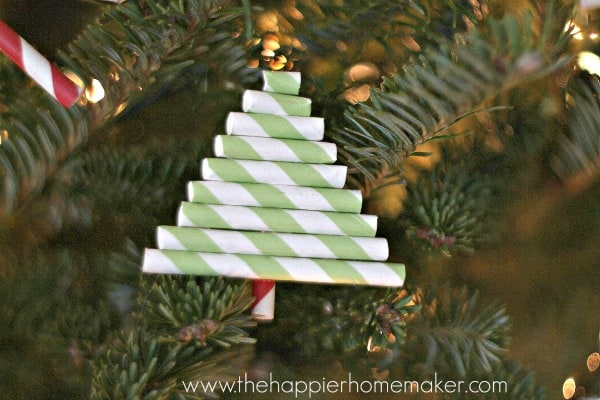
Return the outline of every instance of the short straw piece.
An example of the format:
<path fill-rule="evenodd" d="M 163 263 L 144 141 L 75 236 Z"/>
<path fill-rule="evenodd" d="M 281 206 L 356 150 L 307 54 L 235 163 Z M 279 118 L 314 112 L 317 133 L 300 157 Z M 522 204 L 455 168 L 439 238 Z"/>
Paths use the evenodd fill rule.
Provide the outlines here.
<path fill-rule="evenodd" d="M 216 205 L 182 202 L 178 212 L 177 225 L 207 228 L 277 232 L 356 236 L 371 237 L 375 236 L 377 225 L 377 216 L 371 215 L 299 210 L 290 210 L 270 208 Z"/>
<path fill-rule="evenodd" d="M 386 238 L 359 237 L 330 235 L 323 235 L 227 230 L 181 227 L 159 226 L 156 232 L 156 237 L 158 248 L 163 249 L 196 251 L 218 253 L 230 253 L 281 256 L 376 261 L 385 261 L 388 257 L 388 246 Z"/>
<path fill-rule="evenodd" d="M 242 110 L 245 112 L 295 116 L 301 116 L 308 117 L 311 113 L 311 99 L 303 97 L 289 95 L 276 93 L 271 93 L 252 90 L 247 90 L 243 92 L 242 103 Z"/>
<path fill-rule="evenodd" d="M 255 183 L 262 183 L 316 187 L 342 188 L 346 182 L 347 166 L 338 165 L 304 164 L 284 162 L 207 158 L 202 161 L 201 171 L 203 179 L 230 182 Z"/>
<path fill-rule="evenodd" d="M 405 277 L 405 268 L 404 264 L 361 261 L 353 261 L 265 256 L 257 255 L 221 254 L 171 250 L 145 249 L 142 267 L 143 272 L 151 273 L 179 274 L 213 276 L 222 276 L 247 279 L 266 279 L 279 281 L 320 283 L 327 284 L 341 284 L 364 285 L 391 287 L 399 287 L 403 285 Z"/>
<path fill-rule="evenodd" d="M 272 71 L 263 70 L 263 91 L 285 94 L 298 95 L 301 83 L 301 72 L 294 72 Z"/>
<path fill-rule="evenodd" d="M 270 137 L 276 138 L 318 141 L 322 140 L 324 136 L 324 119 L 319 117 L 308 117 L 265 114 L 234 112 L 230 112 L 227 117 L 226 122 L 226 133 L 230 135 L 241 136 Z"/>
<path fill-rule="evenodd" d="M 261 207 L 329 211 L 359 213 L 362 207 L 362 193 L 358 190 L 302 187 L 303 186 L 280 185 L 210 181 L 190 181 L 187 187 L 187 197 L 190 202 Z"/>
<path fill-rule="evenodd" d="M 275 281 L 262 279 L 252 280 L 252 290 L 255 300 L 252 306 L 251 313 L 254 319 L 260 322 L 268 322 L 274 320 L 275 302 Z"/>
<path fill-rule="evenodd" d="M 217 135 L 214 140 L 214 152 L 216 157 L 222 157 L 247 160 L 255 160 L 278 161 L 302 163 L 331 164 L 335 162 L 337 158 L 337 147 L 334 143 L 309 141 L 303 140 L 293 140 L 237 136 L 221 135 Z"/>

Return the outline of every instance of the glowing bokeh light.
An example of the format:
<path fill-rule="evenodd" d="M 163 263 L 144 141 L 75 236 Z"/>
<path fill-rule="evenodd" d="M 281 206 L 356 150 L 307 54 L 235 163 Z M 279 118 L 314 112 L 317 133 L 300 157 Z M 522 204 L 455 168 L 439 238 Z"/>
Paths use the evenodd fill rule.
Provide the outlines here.
<path fill-rule="evenodd" d="M 563 384 L 562 393 L 563 391 L 563 396 L 566 400 L 570 399 L 574 396 L 576 389 L 576 383 L 574 379 L 572 378 L 567 378 Z"/>
<path fill-rule="evenodd" d="M 579 68 L 588 72 L 591 74 L 600 75 L 600 57 L 592 52 L 586 51 L 578 53 L 577 64 Z"/>
<path fill-rule="evenodd" d="M 85 90 L 86 97 L 89 101 L 93 103 L 97 103 L 105 97 L 105 91 L 101 83 L 97 79 L 93 79 L 91 85 Z"/>

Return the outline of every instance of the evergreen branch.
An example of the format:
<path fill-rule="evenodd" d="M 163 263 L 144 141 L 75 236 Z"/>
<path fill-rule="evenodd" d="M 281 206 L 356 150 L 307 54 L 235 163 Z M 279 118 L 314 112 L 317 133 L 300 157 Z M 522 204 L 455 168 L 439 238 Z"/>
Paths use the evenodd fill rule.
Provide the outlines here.
<path fill-rule="evenodd" d="M 509 323 L 504 307 L 491 303 L 480 309 L 478 292 L 470 293 L 464 288 L 458 292 L 452 291 L 447 284 L 440 290 L 433 288 L 424 296 L 422 312 L 409 329 L 407 343 L 403 351 L 413 361 L 413 365 L 421 366 L 422 370 L 417 373 L 426 374 L 435 372 L 448 377 L 463 377 L 481 373 L 491 373 L 502 361 L 507 349 Z"/>
<path fill-rule="evenodd" d="M 481 9 L 465 2 L 442 0 L 433 2 L 425 1 L 406 0 L 395 2 L 376 0 L 348 0 L 340 2 L 333 2 L 316 0 L 298 2 L 297 7 L 304 17 L 300 23 L 294 23 L 297 38 L 313 53 L 320 55 L 329 55 L 340 42 L 349 47 L 359 47 L 371 41 L 376 41 L 392 54 L 396 52 L 390 47 L 390 42 L 400 39 L 413 50 L 419 46 L 424 47 L 437 42 L 440 36 L 450 38 L 458 31 L 463 31 L 467 28 L 463 18 L 475 23 L 481 16 Z"/>
<path fill-rule="evenodd" d="M 450 146 L 442 146 L 440 150 L 442 154 L 441 159 L 431 171 L 421 173 L 416 181 L 407 183 L 407 196 L 403 206 L 404 211 L 400 223 L 406 225 L 406 234 L 412 241 L 429 250 L 436 250 L 448 255 L 458 251 L 471 252 L 489 237 L 489 218 L 492 213 L 492 181 L 474 168 L 474 163 L 463 157 L 460 149 L 450 149 Z M 480 146 L 477 150 L 483 151 Z"/>
<path fill-rule="evenodd" d="M 458 34 L 453 46 L 442 44 L 436 49 L 428 49 L 401 68 L 403 72 L 384 78 L 382 89 L 372 89 L 370 103 L 363 103 L 347 109 L 339 119 L 334 122 L 330 135 L 347 153 L 342 153 L 343 162 L 348 164 L 359 174 L 370 180 L 374 180 L 377 171 L 386 168 L 392 172 L 401 171 L 403 161 L 414 152 L 417 146 L 433 138 L 447 126 L 497 94 L 534 77 L 539 77 L 563 65 L 566 59 L 563 54 L 568 33 L 560 32 L 559 36 L 539 33 L 536 24 L 528 23 L 532 17 L 521 20 L 514 16 L 507 16 L 499 21 L 491 19 L 487 24 L 491 31 L 491 39 L 485 39 L 480 28 L 475 28 L 465 34 Z M 545 17 L 554 21 L 567 17 L 558 12 L 553 12 L 552 4 L 547 7 Z M 544 43 L 537 42 L 542 38 L 546 39 Z"/>
<path fill-rule="evenodd" d="M 154 327 L 164 334 L 176 341 L 193 341 L 202 346 L 212 345 L 228 347 L 233 344 L 254 342 L 242 328 L 247 328 L 255 325 L 248 316 L 241 314 L 250 307 L 253 301 L 248 285 L 244 283 L 232 283 L 221 278 L 206 279 L 201 285 L 192 278 L 181 278 L 159 277 L 155 282 L 145 281 L 140 295 L 145 309 L 143 316 Z"/>
<path fill-rule="evenodd" d="M 267 343 L 271 346 L 276 343 L 282 344 L 282 348 L 268 349 L 277 351 L 283 357 L 294 355 L 293 363 L 321 360 L 329 361 L 343 357 L 342 361 L 350 363 L 357 357 L 363 359 L 366 350 L 372 352 L 373 358 L 378 358 L 403 346 L 409 323 L 419 311 L 420 305 L 415 302 L 413 294 L 405 290 L 390 290 L 366 289 L 358 291 L 354 288 L 314 288 L 307 296 L 307 287 L 300 290 L 284 285 L 285 294 L 277 304 L 278 308 L 298 311 L 288 315 L 279 315 L 274 322 L 258 330 L 258 344 Z M 288 338 L 282 342 L 276 338 Z"/>
<path fill-rule="evenodd" d="M 525 369 L 515 362 L 505 362 L 502 366 L 494 371 L 495 380 L 507 382 L 509 390 L 505 393 L 498 393 L 493 397 L 486 396 L 485 399 L 510 400 L 543 400 L 547 398 L 546 389 L 537 383 L 533 374 L 530 370 Z"/>
<path fill-rule="evenodd" d="M 94 150 L 70 161 L 62 168 L 52 189 L 63 194 L 60 198 L 75 198 L 78 205 L 82 203 L 92 211 L 90 223 L 108 226 L 111 220 L 115 221 L 114 227 L 119 227 L 122 235 L 136 239 L 136 243 L 145 244 L 136 234 L 149 232 L 162 221 L 171 221 L 173 213 L 184 191 L 183 183 L 190 174 L 191 168 L 196 169 L 198 156 L 194 147 L 176 143 L 169 146 L 164 143 L 160 146 L 150 146 L 135 152 L 129 147 L 109 151 L 105 149 Z M 71 221 L 72 226 L 83 225 L 80 221 Z"/>
<path fill-rule="evenodd" d="M 0 333 L 0 345 L 3 355 L 0 365 L 0 390 L 4 398 L 28 398 L 33 393 L 44 394 L 61 398 L 85 398 L 89 389 L 90 372 L 86 360 L 91 357 L 99 344 L 103 343 L 120 322 L 118 306 L 111 300 L 111 295 L 118 290 L 116 285 L 129 282 L 120 279 L 138 268 L 131 260 L 112 253 L 99 254 L 88 250 L 82 253 L 59 250 L 30 253 L 24 260 L 18 260 L 3 253 L 5 265 L 0 265 L 0 295 L 3 300 L 0 306 L 0 317 L 3 328 Z M 31 376 L 28 385 L 23 385 L 23 376 Z"/>
<path fill-rule="evenodd" d="M 98 79 L 107 94 L 102 106 L 109 108 L 111 113 L 120 106 L 119 112 L 124 112 L 124 107 L 137 102 L 143 91 L 157 91 L 155 85 L 163 86 L 176 80 L 184 72 L 202 65 L 208 71 L 210 62 L 220 59 L 227 52 L 240 47 L 234 38 L 237 27 L 232 21 L 243 15 L 243 9 L 226 7 L 228 2 L 223 0 L 209 0 L 161 1 L 128 1 L 119 7 L 110 7 L 97 28 L 93 26 L 81 34 L 79 38 L 69 45 L 69 54 L 59 54 L 67 66 L 89 84 L 92 78 Z M 228 72 L 233 76 L 241 70 L 239 64 L 231 62 L 220 66 L 215 71 Z"/>
<path fill-rule="evenodd" d="M 74 243 L 78 246 L 100 247 L 104 244 L 113 243 L 117 237 L 132 239 L 140 247 L 150 245 L 149 234 L 157 224 L 171 222 L 174 210 L 184 191 L 183 183 L 197 167 L 198 151 L 187 143 L 174 143 L 169 146 L 163 142 L 161 146 L 152 145 L 137 151 L 129 147 L 109 150 L 102 148 L 94 148 L 71 159 L 62 166 L 48 186 L 45 194 L 26 206 L 28 212 L 18 213 L 5 224 L 10 232 L 2 243 L 3 247 L 17 251 L 60 238 L 64 242 Z M 106 233 L 91 237 L 97 229 Z"/>
<path fill-rule="evenodd" d="M 67 156 L 86 142 L 89 133 L 110 121 L 130 104 L 137 104 L 138 100 L 133 94 L 144 90 L 159 93 L 159 88 L 177 79 L 188 68 L 196 68 L 202 64 L 207 71 L 214 71 L 220 79 L 227 78 L 246 82 L 255 76 L 246 71 L 243 50 L 236 37 L 237 25 L 232 22 L 244 14 L 240 8 L 230 7 L 223 1 L 194 0 L 172 1 L 151 0 L 147 1 L 129 1 L 121 5 L 109 8 L 96 25 L 89 26 L 68 48 L 68 53 L 59 54 L 61 64 L 80 77 L 88 88 L 94 78 L 101 83 L 105 91 L 105 98 L 97 104 L 87 105 L 80 103 L 66 110 L 37 87 L 26 90 L 16 90 L 13 84 L 1 86 L 0 100 L 11 106 L 0 109 L 0 131 L 3 139 L 0 148 L 0 220 L 4 219 L 27 200 L 39 194 L 47 179 Z M 220 65 L 221 58 L 227 61 L 227 65 Z M 11 101 L 4 101 L 10 95 Z"/>
<path fill-rule="evenodd" d="M 87 141 L 87 127 L 82 118 L 82 110 L 76 107 L 66 109 L 36 86 L 13 92 L 17 88 L 13 87 L 2 94 L 2 104 L 11 105 L 0 110 L 0 134 L 2 138 L 0 145 L 0 220 L 11 214 L 19 203 L 40 193 L 48 170 L 53 170 L 56 166 L 57 162 L 71 152 L 77 144 Z M 3 96 L 11 96 L 10 102 L 4 102 Z"/>
<path fill-rule="evenodd" d="M 168 399 L 181 400 L 204 399 L 208 397 L 217 397 L 211 392 L 203 393 L 201 387 L 194 392 L 186 390 L 184 384 L 198 382 L 232 381 L 241 373 L 230 362 L 230 358 L 235 357 L 248 360 L 251 354 L 247 349 L 237 349 L 233 351 L 213 353 L 211 347 L 199 348 L 192 343 L 168 343 L 149 335 L 139 328 L 120 338 L 119 343 L 107 353 L 96 369 L 92 383 L 91 400 L 159 400 Z"/>
<path fill-rule="evenodd" d="M 569 185 L 587 186 L 591 182 L 595 181 L 600 174 L 600 81 L 596 75 L 584 75 L 582 72 L 580 76 L 572 78 L 567 87 L 567 98 L 569 134 L 559 137 L 559 151 L 552 161 L 552 166 L 559 177 Z"/>
<path fill-rule="evenodd" d="M 145 399 L 201 399 L 214 393 L 187 392 L 181 382 L 214 381 L 230 381 L 241 373 L 235 369 L 244 366 L 229 362 L 232 355 L 249 358 L 248 348 L 237 346 L 231 351 L 232 345 L 254 342 L 243 329 L 254 326 L 250 316 L 241 314 L 251 306 L 253 300 L 247 282 L 233 282 L 220 278 L 208 278 L 201 285 L 191 277 L 168 277 L 162 276 L 154 280 L 147 278 L 143 279 L 138 299 L 140 310 L 136 321 L 137 327 L 127 335 L 122 334 L 115 354 L 111 351 L 96 364 L 91 396 L 92 400 Z"/>

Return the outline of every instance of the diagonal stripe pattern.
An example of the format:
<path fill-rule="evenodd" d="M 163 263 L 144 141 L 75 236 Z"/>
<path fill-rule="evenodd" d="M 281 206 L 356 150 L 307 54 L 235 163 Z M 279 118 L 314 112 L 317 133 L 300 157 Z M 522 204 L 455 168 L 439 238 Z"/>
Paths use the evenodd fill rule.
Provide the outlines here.
<path fill-rule="evenodd" d="M 368 260 L 385 261 L 388 256 L 388 249 L 387 240 L 383 238 L 359 237 L 336 235 L 320 235 L 268 232 L 258 232 L 199 228 L 160 226 L 157 230 L 156 240 L 159 248 L 163 249 L 182 250 L 222 253 L 231 253 L 281 256 L 357 260 Z"/>
<path fill-rule="evenodd" d="M 323 139 L 324 135 L 324 119 L 317 117 L 308 117 L 253 113 L 231 112 L 227 115 L 226 124 L 226 132 L 228 135 L 278 138 L 302 140 L 319 141 Z"/>
<path fill-rule="evenodd" d="M 242 108 L 244 112 L 259 113 L 266 113 L 278 115 L 301 116 L 306 117 L 310 116 L 311 110 L 311 100 L 307 98 L 284 94 L 264 92 L 252 90 L 247 90 L 243 92 L 242 101 Z"/>
<path fill-rule="evenodd" d="M 82 92 L 82 88 L 77 85 L 53 65 L 39 52 L 23 38 L 2 21 L 0 19 L 0 51 L 4 54 L 27 74 L 62 105 L 69 108 L 79 97 Z"/>
<path fill-rule="evenodd" d="M 202 179 L 211 180 L 250 183 L 265 183 L 314 187 L 337 188 L 342 188 L 345 183 L 347 167 L 339 165 L 305 164 L 285 162 L 245 160 L 218 158 L 207 158 L 202 161 Z"/>
<path fill-rule="evenodd" d="M 274 71 L 263 71 L 263 91 L 283 94 L 298 95 L 299 93 L 301 82 L 301 74 L 298 72 L 293 72 L 281 73 Z"/>
<path fill-rule="evenodd" d="M 260 231 L 300 233 L 358 236 L 365 237 L 375 237 L 377 225 L 377 217 L 372 215 L 301 210 L 294 210 L 269 208 L 206 204 L 182 202 L 178 214 L 178 225 L 207 228 Z"/>
<path fill-rule="evenodd" d="M 298 209 L 342 212 L 359 213 L 362 206 L 362 199 L 361 192 L 357 190 L 306 187 L 300 186 L 228 182 L 214 181 L 190 181 L 187 188 L 188 201 L 200 203 L 234 205 L 275 208 Z"/>
<path fill-rule="evenodd" d="M 216 157 L 237 159 L 252 160 L 278 161 L 302 163 L 331 164 L 336 161 L 337 151 L 337 147 L 334 143 L 299 140 L 264 138 L 239 136 L 217 135 L 214 141 L 214 152 Z"/>
<path fill-rule="evenodd" d="M 372 285 L 378 286 L 397 287 L 403 285 L 405 277 L 405 268 L 403 264 L 374 262 L 282 257 L 259 255 L 226 254 L 171 250 L 146 249 L 144 255 L 143 272 L 150 273 L 165 273 L 195 275 L 220 276 L 249 279 L 269 279 L 279 281 L 324 283 L 333 284 Z"/>

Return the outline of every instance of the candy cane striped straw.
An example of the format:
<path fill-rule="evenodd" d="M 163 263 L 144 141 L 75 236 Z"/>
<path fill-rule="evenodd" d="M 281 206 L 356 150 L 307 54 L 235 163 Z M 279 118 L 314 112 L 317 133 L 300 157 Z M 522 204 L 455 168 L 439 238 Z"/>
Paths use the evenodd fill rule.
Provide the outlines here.
<path fill-rule="evenodd" d="M 6 24 L 0 20 L 0 49 L 6 56 L 26 73 L 61 104 L 65 107 L 70 107 L 78 99 L 82 92 L 81 88 L 68 78 L 54 66 L 41 54 Z"/>
<path fill-rule="evenodd" d="M 257 279 L 252 281 L 253 294 L 255 298 L 251 312 L 254 319 L 263 322 L 268 322 L 274 320 L 275 300 L 275 280 Z"/>

